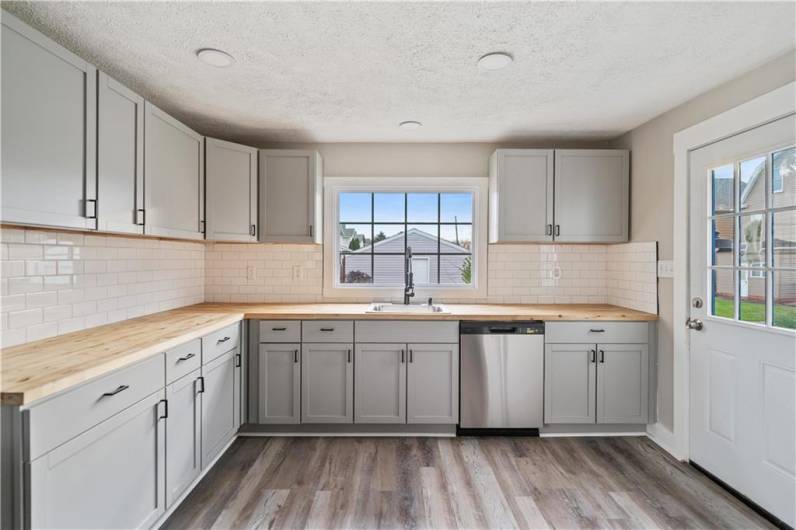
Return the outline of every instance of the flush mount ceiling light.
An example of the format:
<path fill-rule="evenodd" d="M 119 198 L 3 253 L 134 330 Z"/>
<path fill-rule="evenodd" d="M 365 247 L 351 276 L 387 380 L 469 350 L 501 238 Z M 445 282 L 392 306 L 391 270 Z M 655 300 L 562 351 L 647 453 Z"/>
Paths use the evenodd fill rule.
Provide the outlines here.
<path fill-rule="evenodd" d="M 489 53 L 481 57 L 478 61 L 478 67 L 483 70 L 493 71 L 501 69 L 513 62 L 513 58 L 510 54 L 503 52 L 492 52 L 494 53 Z"/>
<path fill-rule="evenodd" d="M 413 130 L 418 129 L 422 127 L 422 123 L 417 121 L 409 120 L 411 121 L 404 121 L 400 123 L 399 122 L 399 127 L 406 130 Z"/>
<path fill-rule="evenodd" d="M 210 48 L 204 48 L 197 51 L 196 54 L 200 61 L 208 65 L 219 68 L 224 68 L 233 64 L 235 60 L 231 55 L 221 50 Z"/>

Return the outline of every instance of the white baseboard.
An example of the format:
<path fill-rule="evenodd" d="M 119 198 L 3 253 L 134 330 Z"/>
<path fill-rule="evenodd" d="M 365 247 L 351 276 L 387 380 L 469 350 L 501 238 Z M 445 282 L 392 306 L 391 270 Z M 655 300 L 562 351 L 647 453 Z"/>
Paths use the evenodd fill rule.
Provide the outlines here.
<path fill-rule="evenodd" d="M 680 452 L 675 448 L 678 447 L 678 442 L 674 433 L 669 429 L 659 422 L 654 424 L 648 425 L 646 435 L 650 439 L 665 451 L 677 459 L 681 461 L 687 460 L 687 455 L 680 454 Z"/>

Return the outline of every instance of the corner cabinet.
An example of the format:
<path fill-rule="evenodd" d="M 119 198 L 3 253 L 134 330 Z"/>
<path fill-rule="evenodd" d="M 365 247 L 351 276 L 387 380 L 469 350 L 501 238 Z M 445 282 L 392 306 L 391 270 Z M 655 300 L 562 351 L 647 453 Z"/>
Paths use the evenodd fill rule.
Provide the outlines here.
<path fill-rule="evenodd" d="M 258 149 L 212 138 L 205 138 L 205 169 L 207 196 L 206 201 L 206 239 L 217 241 L 250 242 L 257 240 L 257 163 Z"/>
<path fill-rule="evenodd" d="M 497 149 L 490 159 L 489 189 L 490 197 L 489 238 L 491 243 L 541 242 L 601 243 L 624 242 L 629 239 L 629 152 L 625 150 L 573 150 Z"/>
<path fill-rule="evenodd" d="M 322 160 L 318 151 L 296 150 L 260 150 L 259 163 L 259 217 L 260 231 L 259 242 L 291 242 L 320 244 L 322 240 Z"/>
<path fill-rule="evenodd" d="M 204 235 L 204 164 L 203 137 L 177 120 L 146 101 L 145 108 L 145 233 L 151 235 L 190 239 L 202 239 Z"/>
<path fill-rule="evenodd" d="M 97 80 L 95 67 L 23 23 L 3 10 L 1 20 L 1 119 L 2 127 L 1 168 L 2 180 L 0 216 L 2 222 L 83 229 L 97 229 L 96 132 L 96 112 Z"/>

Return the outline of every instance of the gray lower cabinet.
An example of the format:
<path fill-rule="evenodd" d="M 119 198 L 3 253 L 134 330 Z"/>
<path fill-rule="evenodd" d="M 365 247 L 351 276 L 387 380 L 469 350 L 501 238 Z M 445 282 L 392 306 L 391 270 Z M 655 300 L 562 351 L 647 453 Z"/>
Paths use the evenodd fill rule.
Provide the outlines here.
<path fill-rule="evenodd" d="M 597 354 L 597 404 L 596 411 L 598 423 L 648 423 L 648 373 L 649 359 L 648 346 L 643 344 L 599 344 Z"/>
<path fill-rule="evenodd" d="M 406 408 L 407 348 L 406 344 L 355 344 L 355 410 L 354 419 L 355 423 L 406 423 Z"/>
<path fill-rule="evenodd" d="M 163 392 L 159 391 L 51 451 L 30 463 L 30 528 L 149 528 L 165 512 L 165 420 L 161 419 L 164 412 L 162 402 Z"/>
<path fill-rule="evenodd" d="M 241 241 L 245 242 L 257 240 L 257 149 L 213 138 L 205 138 L 205 170 L 207 194 L 206 201 L 206 239 L 218 241 Z"/>
<path fill-rule="evenodd" d="M 258 423 L 285 424 L 299 424 L 301 419 L 301 345 L 296 342 L 286 344 L 260 344 L 258 355 L 258 378 L 259 412 Z"/>
<path fill-rule="evenodd" d="M 86 229 L 97 229 L 96 208 L 96 68 L 3 10 L 0 49 L 2 54 L 0 80 L 2 96 L 0 115 L 2 142 L 0 158 L 2 181 L 0 216 L 2 222 Z"/>
<path fill-rule="evenodd" d="M 545 423 L 551 424 L 558 423 L 572 424 L 581 423 L 595 423 L 596 411 L 595 403 L 596 397 L 595 385 L 596 381 L 595 344 L 547 344 L 545 355 L 545 380 L 544 409 Z"/>
<path fill-rule="evenodd" d="M 459 349 L 457 344 L 408 344 L 407 385 L 407 423 L 458 424 L 459 408 L 458 402 L 459 390 Z"/>
<path fill-rule="evenodd" d="M 169 508 L 186 490 L 201 472 L 202 466 L 201 441 L 201 417 L 200 370 L 196 369 L 166 387 L 166 398 L 168 402 L 168 412 L 166 436 L 166 504 Z"/>
<path fill-rule="evenodd" d="M 235 391 L 238 370 L 236 366 L 237 360 L 237 350 L 232 350 L 214 359 L 202 367 L 200 390 L 202 394 L 201 413 L 201 428 L 202 468 L 208 466 L 235 434 L 238 422 L 235 418 L 235 414 L 239 412 L 239 404 L 236 405 L 236 397 L 239 401 L 239 393 Z"/>
<path fill-rule="evenodd" d="M 302 391 L 301 408 L 301 423 L 353 423 L 353 400 L 354 372 L 353 345 L 342 343 L 327 343 L 325 344 L 303 344 L 301 355 L 301 387 Z"/>

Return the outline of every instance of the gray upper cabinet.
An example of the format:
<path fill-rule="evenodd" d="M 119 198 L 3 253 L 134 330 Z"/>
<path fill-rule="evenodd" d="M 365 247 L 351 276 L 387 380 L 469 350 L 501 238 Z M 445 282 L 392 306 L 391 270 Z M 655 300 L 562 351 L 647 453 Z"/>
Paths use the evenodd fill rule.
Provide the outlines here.
<path fill-rule="evenodd" d="M 570 424 L 595 422 L 596 378 L 596 344 L 546 344 L 545 363 L 544 421 L 548 424 L 562 423 Z"/>
<path fill-rule="evenodd" d="M 203 137 L 150 103 L 145 102 L 145 233 L 159 236 L 194 239 L 202 239 L 204 230 L 204 170 Z"/>
<path fill-rule="evenodd" d="M 257 240 L 257 149 L 213 138 L 205 138 L 206 186 L 207 190 L 206 205 L 206 239 L 218 241 L 241 241 L 245 242 Z"/>
<path fill-rule="evenodd" d="M 97 229 L 96 208 L 97 190 L 96 175 L 96 68 L 4 11 L 1 16 L 1 68 L 2 178 L 1 222 L 86 229 Z"/>
<path fill-rule="evenodd" d="M 553 207 L 554 159 L 553 150 L 527 149 L 500 149 L 495 151 L 490 159 L 489 187 L 490 203 L 490 242 L 533 242 L 553 240 Z"/>
<path fill-rule="evenodd" d="M 258 419 L 259 423 L 289 424 L 300 424 L 301 376 L 301 345 L 297 343 L 287 343 L 285 344 L 260 344 L 258 363 L 259 370 L 258 383 L 259 388 Z"/>
<path fill-rule="evenodd" d="M 559 242 L 623 242 L 628 240 L 629 208 L 629 152 L 625 150 L 555 150 L 555 240 Z"/>
<path fill-rule="evenodd" d="M 355 351 L 355 423 L 406 423 L 406 400 L 407 348 L 405 344 L 356 344 Z"/>
<path fill-rule="evenodd" d="M 235 392 L 236 378 L 236 358 L 237 350 L 233 350 L 218 357 L 202 367 L 201 392 L 202 421 L 201 426 L 202 465 L 204 469 L 219 453 L 232 438 L 237 430 L 237 422 L 234 415 L 240 411 L 235 402 L 239 394 Z"/>
<path fill-rule="evenodd" d="M 165 425 L 161 391 L 146 398 L 30 463 L 30 528 L 150 528 L 165 511 Z"/>
<path fill-rule="evenodd" d="M 98 199 L 97 210 L 99 231 L 143 234 L 144 224 L 144 183 L 143 179 L 144 163 L 144 99 L 102 72 L 98 72 L 98 95 L 97 165 Z"/>
<path fill-rule="evenodd" d="M 265 242 L 287 242 L 322 243 L 322 160 L 318 152 L 303 150 L 261 150 L 259 160 L 260 167 L 259 178 L 259 203 L 260 235 L 259 240 Z"/>
<path fill-rule="evenodd" d="M 597 344 L 597 423 L 627 423 L 632 424 L 647 423 L 649 406 L 648 383 L 648 346 L 644 344 Z"/>
<path fill-rule="evenodd" d="M 302 411 L 301 423 L 353 423 L 353 379 L 354 373 L 353 348 L 352 344 L 328 343 L 326 344 L 303 344 L 302 349 L 301 385 L 302 393 L 301 405 Z"/>
<path fill-rule="evenodd" d="M 166 504 L 169 508 L 201 473 L 201 408 L 199 386 L 200 369 L 196 369 L 166 387 L 166 398 L 168 402 L 168 412 L 166 436 L 166 450 L 168 457 L 166 464 Z"/>
<path fill-rule="evenodd" d="M 458 423 L 459 411 L 458 397 L 459 393 L 459 350 L 457 344 L 408 344 L 407 387 L 407 423 L 454 424 Z"/>

